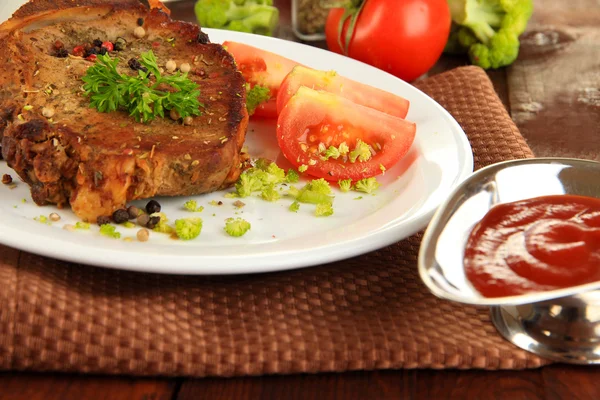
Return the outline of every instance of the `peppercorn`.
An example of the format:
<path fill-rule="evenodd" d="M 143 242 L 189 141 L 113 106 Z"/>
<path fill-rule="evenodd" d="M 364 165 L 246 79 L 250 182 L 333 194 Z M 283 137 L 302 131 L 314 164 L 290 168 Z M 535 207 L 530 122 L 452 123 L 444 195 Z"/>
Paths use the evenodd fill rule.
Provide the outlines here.
<path fill-rule="evenodd" d="M 114 212 L 112 216 L 115 223 L 120 224 L 125 222 L 129 220 L 129 214 L 127 210 L 123 209 L 119 209 Z"/>
<path fill-rule="evenodd" d="M 103 42 L 99 39 L 95 39 L 93 42 L 93 45 L 96 47 L 101 47 Z"/>
<path fill-rule="evenodd" d="M 137 21 L 137 25 L 139 26 L 143 26 L 144 24 L 144 19 L 142 18 L 138 18 Z"/>
<path fill-rule="evenodd" d="M 133 219 L 137 218 L 140 214 L 140 209 L 135 206 L 129 206 L 127 210 L 129 215 L 129 219 Z"/>
<path fill-rule="evenodd" d="M 103 42 L 101 46 L 103 48 L 105 48 L 110 52 L 114 50 L 114 46 L 112 42 L 108 41 L 104 42 Z"/>
<path fill-rule="evenodd" d="M 98 49 L 94 47 L 87 50 L 86 55 L 86 57 L 92 54 L 98 54 Z"/>
<path fill-rule="evenodd" d="M 101 216 L 97 218 L 97 224 L 100 226 L 107 224 L 110 224 L 112 221 L 110 216 Z"/>
<path fill-rule="evenodd" d="M 129 67 L 133 70 L 135 71 L 140 70 L 144 72 L 146 72 L 148 71 L 146 67 L 142 66 L 137 59 L 133 58 L 131 58 L 128 62 Z"/>
<path fill-rule="evenodd" d="M 68 57 L 68 52 L 65 48 L 61 48 L 56 51 L 55 56 L 58 58 L 64 58 Z"/>
<path fill-rule="evenodd" d="M 152 216 L 154 217 L 150 217 L 146 225 L 147 228 L 150 229 L 154 229 L 160 222 L 160 216 Z"/>
<path fill-rule="evenodd" d="M 59 49 L 64 48 L 64 43 L 59 40 L 56 40 L 54 44 L 54 49 L 58 50 Z"/>
<path fill-rule="evenodd" d="M 114 46 L 114 50 L 118 51 L 122 51 L 126 49 L 127 43 L 127 42 L 124 38 L 120 37 L 118 37 L 115 42 Z"/>
<path fill-rule="evenodd" d="M 152 214 L 157 213 L 161 211 L 161 206 L 156 200 L 152 200 L 148 202 L 146 206 L 146 210 L 148 214 Z"/>
<path fill-rule="evenodd" d="M 148 241 L 149 237 L 149 231 L 146 229 L 140 229 L 137 233 L 137 238 L 140 242 L 144 242 Z"/>
<path fill-rule="evenodd" d="M 102 55 L 106 55 L 108 51 L 107 48 L 103 47 L 96 53 Z"/>
<path fill-rule="evenodd" d="M 85 47 L 83 46 L 76 46 L 73 50 L 73 55 L 79 57 L 83 57 L 85 53 Z"/>
<path fill-rule="evenodd" d="M 12 176 L 8 174 L 4 174 L 2 178 L 2 183 L 6 185 L 11 184 L 13 181 Z"/>

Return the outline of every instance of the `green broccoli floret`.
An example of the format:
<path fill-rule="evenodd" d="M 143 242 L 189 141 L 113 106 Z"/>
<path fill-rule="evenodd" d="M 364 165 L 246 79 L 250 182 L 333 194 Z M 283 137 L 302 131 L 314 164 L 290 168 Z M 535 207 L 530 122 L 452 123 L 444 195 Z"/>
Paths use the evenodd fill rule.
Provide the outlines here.
<path fill-rule="evenodd" d="M 246 107 L 250 116 L 253 115 L 256 109 L 260 104 L 268 101 L 271 97 L 270 89 L 259 85 L 254 85 L 251 89 L 249 84 L 246 84 Z"/>
<path fill-rule="evenodd" d="M 293 186 L 290 187 L 287 193 L 297 201 L 301 203 L 318 204 L 322 204 L 326 203 L 330 204 L 334 201 L 331 195 L 331 188 L 328 182 L 321 178 L 321 179 L 314 180 L 306 184 L 302 189 L 298 189 Z"/>
<path fill-rule="evenodd" d="M 355 190 L 358 191 L 370 194 L 371 193 L 380 187 L 380 183 L 377 181 L 375 177 L 370 177 L 372 178 L 366 178 L 358 181 L 355 185 Z"/>
<path fill-rule="evenodd" d="M 332 192 L 329 182 L 322 178 L 314 180 L 313 180 L 307 184 L 305 188 L 308 190 L 327 195 L 332 193 L 330 192 Z"/>
<path fill-rule="evenodd" d="M 298 201 L 294 201 L 289 207 L 289 210 L 293 212 L 297 213 L 300 207 L 300 203 Z"/>
<path fill-rule="evenodd" d="M 270 184 L 278 184 L 282 183 L 286 181 L 286 173 L 282 168 L 278 167 L 276 163 L 271 163 L 266 170 L 267 174 L 264 178 L 265 183 Z"/>
<path fill-rule="evenodd" d="M 202 206 L 198 206 L 196 201 L 194 200 L 189 200 L 185 203 L 184 204 L 184 209 L 191 212 L 200 212 L 204 210 L 204 207 Z"/>
<path fill-rule="evenodd" d="M 75 228 L 78 229 L 85 230 L 89 230 L 90 228 L 90 224 L 88 223 L 79 221 L 75 224 Z"/>
<path fill-rule="evenodd" d="M 350 152 L 349 157 L 351 163 L 355 163 L 357 159 L 361 162 L 366 162 L 371 158 L 372 154 L 370 150 L 370 146 L 364 142 L 362 140 L 358 139 L 354 150 Z"/>
<path fill-rule="evenodd" d="M 264 175 L 264 172 L 256 168 L 250 168 L 242 173 L 236 183 L 236 189 L 237 193 L 241 198 L 251 196 L 253 192 L 261 191 L 264 185 L 260 177 L 262 172 Z"/>
<path fill-rule="evenodd" d="M 187 218 L 185 219 L 179 219 L 175 221 L 175 231 L 178 237 L 183 240 L 191 240 L 199 236 L 202 230 L 203 220 L 200 218 Z"/>
<path fill-rule="evenodd" d="M 274 202 L 280 199 L 281 196 L 279 192 L 275 189 L 274 185 L 271 185 L 267 186 L 262 190 L 261 197 L 265 200 L 270 202 Z"/>
<path fill-rule="evenodd" d="M 347 192 L 351 190 L 352 186 L 352 180 L 350 179 L 346 179 L 344 180 L 339 180 L 338 183 L 339 186 L 341 191 L 343 192 Z"/>
<path fill-rule="evenodd" d="M 102 224 L 100 228 L 100 234 L 111 238 L 118 239 L 122 236 L 120 233 L 116 231 L 116 227 L 112 225 L 108 224 Z"/>
<path fill-rule="evenodd" d="M 341 154 L 339 149 L 333 146 L 330 146 L 325 152 L 325 159 L 327 160 L 330 158 L 337 159 L 339 158 Z"/>
<path fill-rule="evenodd" d="M 271 36 L 273 35 L 279 21 L 279 9 L 273 6 L 272 0 L 198 0 L 194 8 L 196 17 L 201 27 L 231 30 Z"/>
<path fill-rule="evenodd" d="M 533 5 L 532 0 L 449 0 L 453 23 L 453 29 L 445 49 L 449 53 L 459 53 L 461 48 L 468 53 L 471 63 L 485 69 L 498 68 L 512 64 L 518 56 L 520 44 L 519 37 L 525 30 L 533 11 Z"/>
<path fill-rule="evenodd" d="M 251 229 L 251 224 L 247 221 L 241 218 L 228 218 L 225 225 L 224 229 L 228 235 L 235 237 L 242 237 L 245 233 Z"/>
<path fill-rule="evenodd" d="M 315 211 L 315 215 L 318 217 L 325 216 L 329 216 L 333 214 L 333 209 L 332 204 L 328 203 L 320 203 L 322 204 L 317 204 Z"/>
<path fill-rule="evenodd" d="M 297 171 L 293 169 L 289 169 L 287 173 L 286 180 L 289 183 L 297 183 L 299 180 L 299 175 Z"/>

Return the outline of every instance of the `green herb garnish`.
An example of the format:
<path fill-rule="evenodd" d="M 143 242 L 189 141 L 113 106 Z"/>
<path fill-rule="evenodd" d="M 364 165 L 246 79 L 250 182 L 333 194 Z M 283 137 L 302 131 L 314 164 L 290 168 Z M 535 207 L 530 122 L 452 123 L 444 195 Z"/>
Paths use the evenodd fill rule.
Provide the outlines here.
<path fill-rule="evenodd" d="M 108 55 L 98 55 L 96 63 L 87 70 L 86 74 L 82 79 L 85 83 L 83 87 L 85 94 L 91 98 L 90 106 L 95 108 L 104 113 L 116 111 L 120 109 L 125 110 L 139 122 L 148 123 L 158 116 L 164 119 L 166 111 L 175 110 L 181 118 L 194 115 L 199 115 L 201 104 L 198 99 L 200 93 L 198 85 L 187 77 L 187 73 L 178 72 L 172 75 L 166 76 L 161 75 L 154 52 L 150 51 L 141 54 L 139 62 L 147 71 L 138 70 L 138 76 L 131 76 L 117 72 L 118 59 L 113 59 Z M 168 85 L 173 91 L 159 89 Z"/>
<path fill-rule="evenodd" d="M 250 89 L 250 85 L 246 83 L 246 88 L 247 92 L 246 97 L 246 107 L 249 115 L 253 115 L 257 107 L 261 104 L 267 102 L 271 98 L 270 89 L 259 85 L 256 85 Z"/>

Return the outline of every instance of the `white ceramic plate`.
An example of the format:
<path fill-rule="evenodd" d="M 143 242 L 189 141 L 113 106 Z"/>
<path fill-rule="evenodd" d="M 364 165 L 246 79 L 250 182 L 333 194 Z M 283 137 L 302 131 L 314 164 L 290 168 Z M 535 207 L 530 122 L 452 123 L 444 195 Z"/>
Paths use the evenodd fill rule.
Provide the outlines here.
<path fill-rule="evenodd" d="M 333 216 L 318 218 L 313 215 L 314 206 L 302 204 L 297 214 L 287 210 L 291 200 L 283 199 L 276 203 L 269 203 L 257 197 L 242 199 L 247 205 L 238 211 L 233 205 L 234 199 L 223 198 L 224 191 L 194 198 L 206 209 L 199 215 L 205 221 L 201 236 L 190 242 L 175 241 L 162 234 L 152 233 L 150 241 L 144 243 L 110 239 L 99 235 L 97 225 L 89 231 L 66 232 L 62 226 L 75 223 L 76 219 L 70 209 L 58 210 L 53 206 L 38 207 L 31 200 L 28 186 L 17 179 L 18 185 L 14 190 L 0 184 L 0 243 L 30 252 L 63 260 L 105 267 L 157 273 L 190 274 L 229 274 L 266 272 L 318 265 L 359 255 L 399 241 L 426 227 L 434 211 L 454 187 L 471 173 L 473 168 L 472 152 L 466 136 L 455 120 L 433 100 L 412 86 L 386 73 L 362 63 L 313 47 L 277 39 L 234 32 L 205 29 L 212 41 L 220 43 L 225 40 L 239 41 L 272 51 L 317 69 L 334 69 L 343 75 L 406 97 L 412 102 L 407 119 L 417 123 L 417 137 L 412 149 L 405 159 L 378 179 L 382 185 L 376 195 L 336 192 Z M 251 123 L 247 137 L 247 144 L 253 157 L 263 156 L 276 160 L 283 167 L 287 167 L 275 141 L 275 122 Z M 252 223 L 252 229 L 240 239 L 227 236 L 223 229 L 225 218 L 240 216 Z M 158 198 L 170 221 L 192 215 L 182 210 L 182 204 L 190 198 Z M 63 218 L 49 226 L 35 221 L 34 216 L 47 215 L 55 211 Z M 123 238 L 135 237 L 136 229 L 119 228 Z M 0 174 L 17 175 L 1 160 Z M 211 200 L 224 201 L 222 206 L 209 206 Z"/>

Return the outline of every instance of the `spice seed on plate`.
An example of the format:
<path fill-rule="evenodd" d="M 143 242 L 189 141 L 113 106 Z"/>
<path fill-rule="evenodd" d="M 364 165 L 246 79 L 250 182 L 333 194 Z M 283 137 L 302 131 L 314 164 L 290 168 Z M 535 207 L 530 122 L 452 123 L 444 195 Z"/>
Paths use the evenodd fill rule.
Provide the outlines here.
<path fill-rule="evenodd" d="M 113 219 L 115 223 L 120 224 L 125 222 L 129 220 L 129 214 L 127 210 L 123 209 L 117 209 L 113 214 Z"/>
<path fill-rule="evenodd" d="M 135 28 L 133 33 L 135 37 L 139 39 L 143 38 L 146 34 L 145 30 L 143 27 L 139 26 Z"/>
<path fill-rule="evenodd" d="M 140 242 L 144 242 L 148 241 L 149 237 L 149 231 L 146 229 L 140 229 L 137 233 L 137 238 Z"/>
<path fill-rule="evenodd" d="M 6 185 L 8 185 L 12 183 L 13 181 L 12 176 L 8 174 L 4 174 L 2 177 L 2 183 Z"/>
<path fill-rule="evenodd" d="M 110 224 L 112 222 L 111 217 L 107 216 L 101 216 L 97 218 L 97 225 L 101 226 L 106 224 Z"/>
<path fill-rule="evenodd" d="M 140 226 L 147 226 L 150 217 L 146 214 L 143 214 L 137 217 L 137 221 Z"/>
<path fill-rule="evenodd" d="M 140 216 L 140 209 L 135 206 L 131 206 L 127 209 L 129 216 L 129 220 L 134 219 Z"/>
<path fill-rule="evenodd" d="M 152 200 L 148 202 L 146 206 L 146 211 L 148 214 L 152 214 L 157 213 L 161 211 L 161 207 L 159 203 L 155 200 Z"/>
<path fill-rule="evenodd" d="M 51 213 L 49 216 L 50 220 L 54 222 L 56 222 L 60 220 L 61 220 L 60 214 L 59 216 L 57 213 Z"/>

